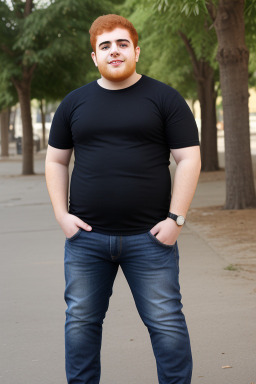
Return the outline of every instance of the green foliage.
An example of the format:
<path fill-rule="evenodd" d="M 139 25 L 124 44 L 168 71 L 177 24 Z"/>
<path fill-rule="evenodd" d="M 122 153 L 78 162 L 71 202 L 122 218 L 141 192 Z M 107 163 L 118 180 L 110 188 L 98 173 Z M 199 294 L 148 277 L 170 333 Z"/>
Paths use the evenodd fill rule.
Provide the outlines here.
<path fill-rule="evenodd" d="M 251 18 L 253 19 L 255 18 L 256 8 L 256 0 L 246 0 L 245 3 L 245 17 L 249 19 Z"/>
<path fill-rule="evenodd" d="M 163 40 L 161 35 L 156 31 L 141 39 L 141 58 L 138 66 L 138 70 L 171 86 L 179 90 L 185 97 L 189 98 L 196 99 L 196 84 L 193 76 L 191 62 L 184 45 L 177 34 L 173 36 L 170 40 L 165 42 L 165 48 L 163 49 Z"/>
<path fill-rule="evenodd" d="M 162 25 L 167 26 L 167 31 L 170 35 L 180 31 L 185 34 L 190 41 L 198 59 L 208 60 L 213 65 L 214 57 L 214 50 L 217 45 L 217 40 L 215 32 L 213 28 L 211 28 L 212 22 L 206 10 L 204 1 L 195 1 L 173 0 L 165 11 L 158 11 L 157 16 Z"/>
<path fill-rule="evenodd" d="M 245 7 L 245 25 L 246 39 L 246 43 L 250 52 L 249 61 L 249 87 L 256 87 L 256 53 L 255 49 L 256 45 L 256 0 L 246 0 Z"/>
<path fill-rule="evenodd" d="M 247 0 L 245 3 L 245 9 L 244 13 L 245 19 L 245 27 L 246 39 L 246 43 L 250 51 L 251 51 L 255 52 L 256 40 L 256 0 Z"/>
<path fill-rule="evenodd" d="M 0 83 L 7 83 L 15 79 L 21 79 L 25 70 L 36 66 L 32 84 L 32 97 L 51 99 L 61 98 L 69 91 L 84 84 L 89 76 L 90 79 L 92 73 L 96 74 L 92 60 L 90 56 L 91 50 L 89 38 L 89 29 L 91 24 L 100 14 L 113 13 L 113 4 L 106 0 L 101 1 L 81 0 L 65 0 L 39 1 L 35 2 L 32 11 L 28 16 L 24 17 L 25 2 L 20 0 L 13 0 L 10 6 L 10 1 L 0 0 L 0 7 Z M 120 0 L 115 0 L 114 4 L 119 5 Z"/>
<path fill-rule="evenodd" d="M 249 87 L 253 87 L 256 88 L 256 52 L 254 51 L 250 53 L 249 60 Z"/>
<path fill-rule="evenodd" d="M 139 34 L 139 43 L 142 52 L 138 66 L 138 71 L 148 74 L 177 88 L 185 95 L 190 95 L 193 99 L 196 94 L 196 85 L 193 75 L 191 60 L 178 33 L 181 30 L 189 40 L 198 60 L 207 60 L 215 70 L 218 79 L 218 65 L 215 58 L 217 51 L 217 43 L 216 34 L 206 8 L 206 0 L 126 0 L 104 1 L 78 0 L 39 0 L 35 2 L 32 12 L 28 17 L 24 17 L 24 1 L 20 0 L 7 1 L 0 0 L 0 88 L 7 90 L 0 96 L 0 105 L 4 103 L 3 99 L 9 102 L 14 97 L 6 95 L 13 88 L 10 80 L 21 78 L 24 68 L 29 68 L 36 64 L 32 86 L 32 96 L 51 100 L 62 97 L 71 90 L 98 77 L 98 72 L 94 66 L 90 56 L 91 49 L 88 30 L 93 20 L 101 14 L 114 13 L 121 14 L 133 22 Z M 256 43 L 256 0 L 246 0 L 245 11 L 246 42 L 251 52 L 249 66 L 250 84 L 255 87 L 256 81 L 255 47 Z"/>
<path fill-rule="evenodd" d="M 176 88 L 186 97 L 196 99 L 197 87 L 194 77 L 191 59 L 179 34 L 180 31 L 185 34 L 191 45 L 195 53 L 197 60 L 208 61 L 212 67 L 216 69 L 216 78 L 218 78 L 218 66 L 215 58 L 217 50 L 217 41 L 215 32 L 212 26 L 212 22 L 208 14 L 203 0 L 192 1 L 174 0 L 143 0 L 137 1 L 131 0 L 127 0 L 124 4 L 124 10 L 125 14 L 134 24 L 139 34 L 139 44 L 141 48 L 141 57 L 138 65 L 138 69 Z"/>
<path fill-rule="evenodd" d="M 206 6 L 206 0 L 126 0 L 123 7 L 123 14 L 133 22 L 137 29 L 140 37 L 139 44 L 142 49 L 141 57 L 138 68 L 152 76 L 176 87 L 186 95 L 196 93 L 196 86 L 193 78 L 191 62 L 188 54 L 184 49 L 184 44 L 181 39 L 176 37 L 180 30 L 188 39 L 196 55 L 197 60 L 208 61 L 215 70 L 215 77 L 217 82 L 219 81 L 218 64 L 216 60 L 217 48 L 217 39 L 212 20 L 209 15 Z M 245 17 L 246 39 L 247 44 L 250 51 L 249 72 L 249 79 L 251 87 L 256 85 L 256 56 L 255 52 L 256 40 L 256 0 L 246 0 L 245 5 Z M 212 3 L 218 6 L 218 0 L 213 0 Z"/>
<path fill-rule="evenodd" d="M 17 94 L 15 89 L 12 83 L 7 81 L 2 81 L 0 84 L 0 111 L 8 107 L 10 107 L 17 103 Z"/>
<path fill-rule="evenodd" d="M 207 8 L 206 10 L 205 2 L 201 0 L 180 0 L 175 2 L 166 0 L 157 0 L 155 3 L 154 8 L 160 12 L 163 11 L 163 12 L 168 11 L 175 12 L 178 10 L 179 13 L 185 13 L 186 16 L 190 16 L 193 14 L 197 17 L 201 11 L 207 13 Z"/>

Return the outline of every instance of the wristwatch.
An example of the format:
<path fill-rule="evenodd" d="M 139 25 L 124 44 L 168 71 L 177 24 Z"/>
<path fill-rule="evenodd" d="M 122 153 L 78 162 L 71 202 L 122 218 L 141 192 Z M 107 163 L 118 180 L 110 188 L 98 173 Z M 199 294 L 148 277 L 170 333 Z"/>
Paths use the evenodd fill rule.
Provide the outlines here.
<path fill-rule="evenodd" d="M 178 226 L 182 226 L 185 222 L 185 220 L 184 216 L 180 215 L 172 214 L 174 213 L 169 212 L 168 214 L 168 218 L 169 217 L 175 221 Z"/>

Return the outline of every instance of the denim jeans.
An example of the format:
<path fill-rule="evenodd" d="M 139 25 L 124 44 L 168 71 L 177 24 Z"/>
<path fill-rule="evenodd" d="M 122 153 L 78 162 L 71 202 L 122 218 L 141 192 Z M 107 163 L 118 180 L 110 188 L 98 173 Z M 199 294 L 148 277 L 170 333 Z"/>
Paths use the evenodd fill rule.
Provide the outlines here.
<path fill-rule="evenodd" d="M 80 229 L 72 238 L 66 239 L 65 248 L 65 277 L 66 281 L 65 300 L 67 304 L 65 330 L 65 355 L 67 380 L 69 384 L 99 384 L 101 369 L 100 362 L 100 355 L 102 336 L 102 325 L 108 307 L 114 281 L 120 265 L 131 290 L 139 314 L 143 322 L 148 329 L 156 361 L 159 384 L 191 384 L 192 360 L 189 337 L 185 320 L 182 309 L 179 280 L 179 255 L 177 241 L 173 246 L 161 243 L 150 231 L 142 234 L 121 236 L 101 234 L 93 231 L 89 232 Z"/>

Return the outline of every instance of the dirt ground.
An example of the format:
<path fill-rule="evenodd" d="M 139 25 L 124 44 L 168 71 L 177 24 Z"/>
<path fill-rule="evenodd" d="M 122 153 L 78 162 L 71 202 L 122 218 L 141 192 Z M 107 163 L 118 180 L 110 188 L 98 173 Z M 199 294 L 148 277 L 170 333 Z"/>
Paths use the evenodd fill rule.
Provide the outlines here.
<path fill-rule="evenodd" d="M 206 240 L 215 251 L 227 261 L 227 270 L 232 271 L 234 277 L 238 275 L 247 279 L 256 280 L 256 209 L 236 210 L 224 210 L 222 206 L 211 206 L 199 208 L 191 208 L 187 216 L 189 223 L 197 233 Z M 220 181 L 225 180 L 225 172 L 223 170 L 215 172 L 201 173 L 199 183 Z"/>

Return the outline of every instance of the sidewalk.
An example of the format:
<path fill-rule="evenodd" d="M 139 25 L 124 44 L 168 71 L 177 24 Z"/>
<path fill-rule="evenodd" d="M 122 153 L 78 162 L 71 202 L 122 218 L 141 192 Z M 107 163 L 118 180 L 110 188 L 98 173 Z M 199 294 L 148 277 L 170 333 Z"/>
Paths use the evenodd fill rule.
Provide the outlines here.
<path fill-rule="evenodd" d="M 64 324 L 65 318 L 63 252 L 64 237 L 55 220 L 44 181 L 44 154 L 40 153 L 35 156 L 35 170 L 38 174 L 34 176 L 20 176 L 21 164 L 18 157 L 7 161 L 0 161 L 0 202 L 1 232 L 0 236 L 1 252 L 0 284 L 1 298 L 1 313 L 0 384 L 65 384 L 64 355 Z M 255 364 L 256 348 L 255 329 L 256 307 L 256 285 L 254 280 L 246 280 L 225 269 L 227 261 L 219 255 L 196 228 L 188 222 L 184 228 L 179 240 L 180 256 L 180 278 L 184 309 L 190 333 L 194 361 L 193 384 L 256 384 L 256 368 Z M 148 334 L 136 310 L 130 290 L 120 269 L 115 282 L 109 309 L 103 326 L 102 367 L 101 384 L 157 384 L 156 366 Z M 215 182 L 205 182 L 199 185 L 191 208 L 212 205 L 222 205 L 225 197 L 225 187 L 223 179 Z M 233 368 L 221 368 L 228 365 Z"/>

